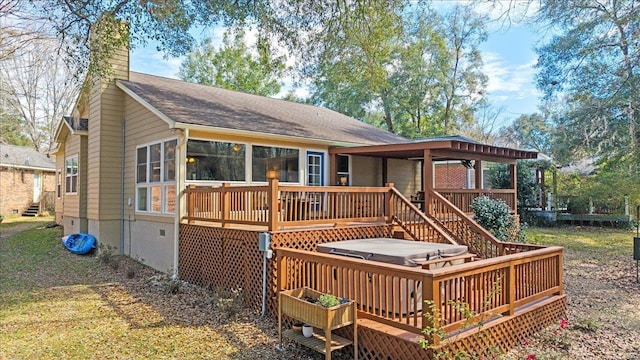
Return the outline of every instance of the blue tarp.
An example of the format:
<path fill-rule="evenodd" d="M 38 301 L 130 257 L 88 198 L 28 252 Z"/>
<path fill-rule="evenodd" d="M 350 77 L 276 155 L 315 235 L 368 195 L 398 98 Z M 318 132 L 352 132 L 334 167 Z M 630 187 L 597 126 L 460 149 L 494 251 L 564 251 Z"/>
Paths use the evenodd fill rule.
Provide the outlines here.
<path fill-rule="evenodd" d="M 71 234 L 62 238 L 62 242 L 65 247 L 74 254 L 78 254 L 83 255 L 88 253 L 95 249 L 95 245 L 96 241 L 95 237 L 89 234 L 83 233 L 77 233 L 75 234 Z"/>

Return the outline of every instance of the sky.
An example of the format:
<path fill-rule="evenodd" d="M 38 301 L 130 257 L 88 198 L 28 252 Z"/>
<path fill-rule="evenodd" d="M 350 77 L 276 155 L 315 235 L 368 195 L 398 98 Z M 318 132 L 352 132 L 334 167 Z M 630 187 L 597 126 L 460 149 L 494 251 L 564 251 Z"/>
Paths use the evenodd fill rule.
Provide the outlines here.
<path fill-rule="evenodd" d="M 481 52 L 484 64 L 483 70 L 488 78 L 487 97 L 491 105 L 496 109 L 502 109 L 498 126 L 508 125 L 521 114 L 530 114 L 536 112 L 539 102 L 540 94 L 535 85 L 535 66 L 537 59 L 534 47 L 538 45 L 538 33 L 528 25 L 514 23 L 509 26 L 496 26 L 488 29 L 489 36 L 487 41 L 480 45 Z M 151 44 L 145 47 L 133 49 L 130 56 L 130 66 L 132 71 L 140 72 L 177 79 L 178 71 L 183 58 L 164 58 L 163 53 L 156 51 L 155 45 Z M 215 44 L 221 42 L 223 28 L 214 28 L 203 34 L 211 36 Z M 284 79 L 285 89 L 281 92 L 282 96 L 291 90 L 292 79 Z M 304 97 L 309 94 L 305 88 L 296 89 L 296 95 Z M 248 40 L 253 37 L 248 34 Z"/>

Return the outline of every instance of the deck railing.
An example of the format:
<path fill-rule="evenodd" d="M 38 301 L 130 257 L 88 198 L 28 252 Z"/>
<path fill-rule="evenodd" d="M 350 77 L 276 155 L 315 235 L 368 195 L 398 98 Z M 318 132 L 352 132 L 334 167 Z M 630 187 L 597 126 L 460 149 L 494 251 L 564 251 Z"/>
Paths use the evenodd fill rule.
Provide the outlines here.
<path fill-rule="evenodd" d="M 195 221 L 202 221 L 217 222 L 221 223 L 223 227 L 229 224 L 262 225 L 269 224 L 267 219 L 269 204 L 268 200 L 269 186 L 228 186 L 228 184 L 224 184 L 220 187 L 198 187 L 191 185 L 185 190 L 187 209 L 187 214 L 186 218 L 191 224 Z"/>
<path fill-rule="evenodd" d="M 231 186 L 224 184 L 219 187 L 198 187 L 191 185 L 184 191 L 186 198 L 186 215 L 182 218 L 190 223 L 198 221 L 221 223 L 223 227 L 232 224 L 255 225 L 265 226 L 270 230 L 276 230 L 286 226 L 304 226 L 318 224 L 329 224 L 355 222 L 370 222 L 389 221 L 391 216 L 389 203 L 391 185 L 387 187 L 351 187 L 333 186 L 323 187 L 280 185 L 276 179 L 263 186 Z"/>
<path fill-rule="evenodd" d="M 435 304 L 440 304 L 440 325 L 447 334 L 465 326 L 480 322 L 485 323 L 489 320 L 507 315 L 514 315 L 516 308 L 548 296 L 562 294 L 562 247 L 549 247 L 510 255 L 431 270 L 432 282 L 429 286 L 433 288 L 428 292 Z M 465 311 L 460 311 L 460 304 L 464 304 L 473 315 L 470 319 L 466 317 Z"/>
<path fill-rule="evenodd" d="M 426 241 L 440 243 L 447 243 L 458 244 L 446 231 L 442 226 L 426 215 L 412 203 L 405 198 L 397 189 L 391 187 L 391 207 L 393 211 L 392 219 L 394 223 L 398 225 L 411 237 L 415 240 L 422 241 Z"/>
<path fill-rule="evenodd" d="M 444 227 L 456 238 L 459 243 L 468 246 L 470 252 L 474 253 L 482 258 L 489 258 L 504 255 L 504 247 L 502 242 L 466 215 L 464 211 L 458 208 L 439 193 L 435 191 L 430 191 L 427 196 L 428 202 L 428 210 L 427 214 Z"/>
<path fill-rule="evenodd" d="M 471 205 L 476 198 L 483 196 L 490 197 L 488 198 L 502 200 L 509 206 L 513 213 L 517 212 L 516 189 L 454 189 L 456 190 L 448 189 L 434 189 L 450 202 L 465 213 L 473 213 Z"/>
<path fill-rule="evenodd" d="M 283 226 L 296 226 L 328 223 L 361 222 L 387 221 L 386 204 L 391 187 L 360 187 L 328 186 L 321 187 L 313 186 L 284 186 L 280 185 L 276 187 L 279 194 L 278 200 L 282 209 L 278 217 L 278 225 Z"/>
<path fill-rule="evenodd" d="M 368 318 L 405 331 L 420 334 L 425 326 L 441 327 L 445 333 L 450 333 L 465 327 L 472 326 L 506 316 L 514 315 L 516 308 L 549 296 L 562 294 L 562 247 L 549 247 L 511 255 L 471 262 L 459 265 L 430 270 L 419 267 L 407 267 L 328 254 L 277 247 L 277 291 L 306 287 L 354 300 L 357 304 L 358 318 Z M 470 320 L 463 312 L 459 311 L 461 305 L 467 306 L 472 316 Z M 423 318 L 424 313 L 433 311 L 433 324 Z M 433 309 L 424 304 L 424 300 L 431 300 L 435 304 Z"/>

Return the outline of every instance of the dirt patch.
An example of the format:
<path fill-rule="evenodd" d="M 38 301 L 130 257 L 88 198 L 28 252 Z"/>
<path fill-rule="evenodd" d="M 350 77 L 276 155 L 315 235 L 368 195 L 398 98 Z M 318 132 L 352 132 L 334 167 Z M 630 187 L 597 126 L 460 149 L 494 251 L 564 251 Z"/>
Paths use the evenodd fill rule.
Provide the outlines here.
<path fill-rule="evenodd" d="M 599 254 L 573 250 L 564 250 L 564 289 L 567 295 L 567 325 L 562 329 L 559 324 L 527 340 L 528 344 L 509 353 L 510 358 L 523 359 L 530 354 L 535 354 L 537 359 L 640 359 L 640 284 L 636 283 L 635 263 L 630 256 Z"/>

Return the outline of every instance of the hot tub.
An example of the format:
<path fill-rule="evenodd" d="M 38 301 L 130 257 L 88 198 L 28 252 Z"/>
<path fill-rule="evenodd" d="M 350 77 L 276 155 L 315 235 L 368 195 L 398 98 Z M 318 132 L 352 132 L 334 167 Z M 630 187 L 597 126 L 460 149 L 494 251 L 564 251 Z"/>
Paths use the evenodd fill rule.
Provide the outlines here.
<path fill-rule="evenodd" d="M 467 246 L 461 245 L 422 242 L 389 238 L 372 238 L 370 239 L 360 239 L 318 244 L 316 249 L 320 252 L 362 259 L 412 267 L 418 267 L 425 261 L 467 254 L 468 250 Z M 407 286 L 410 290 L 414 288 L 414 280 L 400 282 L 398 278 L 394 284 L 389 283 L 382 292 L 393 293 L 393 288 L 400 289 L 400 311 L 403 315 L 409 313 L 422 310 L 422 291 L 421 282 L 417 282 L 417 292 L 407 291 Z M 370 284 L 359 284 L 365 286 L 376 292 L 379 285 L 369 279 Z M 375 300 L 373 306 L 381 311 L 386 312 L 384 303 L 379 306 Z M 412 299 L 417 296 L 415 304 Z"/>

